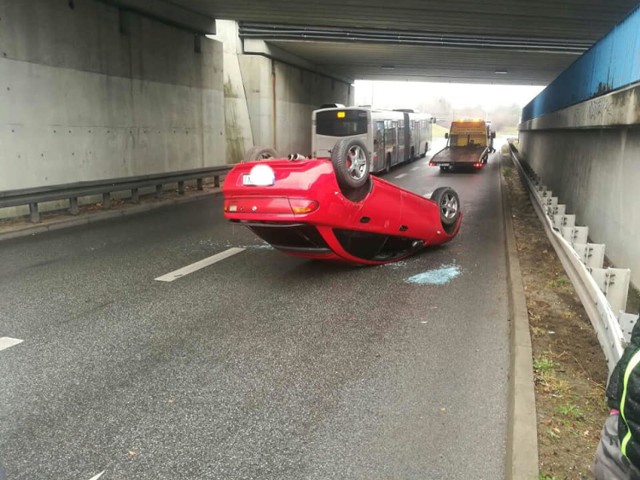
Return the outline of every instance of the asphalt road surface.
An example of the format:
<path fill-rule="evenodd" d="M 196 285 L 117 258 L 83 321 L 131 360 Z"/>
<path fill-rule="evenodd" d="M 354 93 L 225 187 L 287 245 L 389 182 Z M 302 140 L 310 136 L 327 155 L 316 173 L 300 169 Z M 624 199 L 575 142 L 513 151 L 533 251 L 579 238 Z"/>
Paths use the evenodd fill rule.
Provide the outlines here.
<path fill-rule="evenodd" d="M 443 185 L 455 187 L 462 199 L 464 215 L 461 233 L 450 243 L 388 266 L 354 267 L 293 258 L 273 250 L 247 230 L 223 221 L 220 197 L 0 244 L 0 349 L 0 459 L 9 480 L 233 479 L 434 479 L 494 480 L 504 478 L 507 422 L 508 344 L 508 299 L 497 155 L 478 173 L 442 173 L 421 160 L 391 171 L 385 178 L 424 195 Z M 154 279 L 236 246 L 245 250 L 169 283 Z M 442 279 L 442 284 L 407 284 L 408 277 L 434 270 L 459 273 Z"/>

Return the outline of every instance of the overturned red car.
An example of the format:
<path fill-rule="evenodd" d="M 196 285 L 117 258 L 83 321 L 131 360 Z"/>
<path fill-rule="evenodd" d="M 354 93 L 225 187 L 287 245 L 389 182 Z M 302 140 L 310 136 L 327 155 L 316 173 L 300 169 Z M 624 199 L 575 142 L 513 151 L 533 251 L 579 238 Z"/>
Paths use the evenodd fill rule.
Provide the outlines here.
<path fill-rule="evenodd" d="M 237 164 L 226 176 L 223 186 L 225 218 L 249 228 L 257 235 L 283 253 L 315 259 L 336 260 L 359 264 L 382 264 L 400 260 L 428 246 L 442 244 L 451 240 L 458 233 L 462 216 L 459 197 L 453 189 L 446 187 L 437 188 L 428 199 L 369 174 L 369 153 L 361 140 L 341 139 L 332 149 L 330 158 L 318 158 L 308 159 L 295 155 L 280 159 L 272 158 L 269 150 L 254 150 L 251 157 L 258 160 Z"/>

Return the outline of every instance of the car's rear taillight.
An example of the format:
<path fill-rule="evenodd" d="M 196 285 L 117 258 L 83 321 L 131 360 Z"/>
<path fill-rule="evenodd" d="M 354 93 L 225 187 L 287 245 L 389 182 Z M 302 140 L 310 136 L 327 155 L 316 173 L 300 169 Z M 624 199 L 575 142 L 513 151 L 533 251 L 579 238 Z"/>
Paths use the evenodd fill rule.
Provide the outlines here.
<path fill-rule="evenodd" d="M 289 199 L 285 197 L 238 197 L 230 199 L 225 199 L 223 206 L 224 214 L 257 215 L 269 214 L 282 215 L 301 215 L 310 213 L 316 211 L 319 207 L 319 202 L 314 200 L 294 198 Z"/>
<path fill-rule="evenodd" d="M 297 199 L 293 198 L 288 200 L 292 210 L 294 214 L 305 214 L 310 213 L 316 210 L 319 206 L 319 202 L 314 200 L 302 199 Z"/>

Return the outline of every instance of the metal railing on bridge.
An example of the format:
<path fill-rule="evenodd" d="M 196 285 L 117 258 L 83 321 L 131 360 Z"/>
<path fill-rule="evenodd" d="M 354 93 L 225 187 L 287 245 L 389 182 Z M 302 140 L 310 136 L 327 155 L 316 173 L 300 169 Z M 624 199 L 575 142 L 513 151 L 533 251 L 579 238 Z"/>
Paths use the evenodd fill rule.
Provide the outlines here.
<path fill-rule="evenodd" d="M 536 212 L 543 224 L 548 237 L 555 250 L 585 309 L 595 330 L 610 371 L 614 368 L 630 338 L 631 331 L 639 316 L 625 312 L 630 281 L 630 269 L 604 267 L 605 244 L 588 243 L 588 226 L 576 226 L 576 216 L 566 212 L 566 205 L 558 204 L 558 199 L 541 183 L 540 179 L 527 162 L 522 159 L 514 145 L 510 143 L 510 151 L 513 162 L 524 180 Z"/>
<path fill-rule="evenodd" d="M 203 190 L 204 179 L 213 178 L 215 188 L 220 186 L 220 178 L 230 171 L 231 165 L 220 166 L 165 173 L 82 182 L 6 191 L 0 192 L 0 208 L 29 205 L 31 222 L 38 224 L 41 220 L 38 205 L 39 203 L 63 200 L 69 200 L 69 212 L 73 215 L 79 214 L 78 197 L 102 195 L 102 207 L 106 209 L 111 208 L 111 193 L 121 191 L 131 190 L 131 200 L 134 204 L 139 202 L 139 189 L 147 187 L 155 187 L 157 197 L 162 194 L 164 185 L 177 183 L 179 194 L 185 194 L 185 182 L 196 180 L 198 190 Z"/>

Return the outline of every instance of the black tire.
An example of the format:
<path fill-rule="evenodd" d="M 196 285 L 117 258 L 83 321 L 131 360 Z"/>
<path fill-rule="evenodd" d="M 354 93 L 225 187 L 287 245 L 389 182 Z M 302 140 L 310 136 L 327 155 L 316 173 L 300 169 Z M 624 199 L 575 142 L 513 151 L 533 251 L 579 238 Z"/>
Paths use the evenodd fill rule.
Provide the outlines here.
<path fill-rule="evenodd" d="M 461 210 L 460 209 L 460 201 L 457 193 L 451 187 L 440 187 L 432 193 L 431 199 L 438 204 L 441 222 L 444 228 L 450 227 L 456 225 L 459 219 Z"/>
<path fill-rule="evenodd" d="M 278 158 L 278 154 L 274 148 L 263 146 L 254 146 L 248 150 L 245 154 L 243 162 L 247 162 L 265 160 L 276 158 Z"/>
<path fill-rule="evenodd" d="M 366 147 L 362 141 L 350 139 L 341 139 L 336 143 L 331 151 L 331 158 L 338 184 L 344 192 L 360 188 L 367 184 L 369 179 L 370 163 L 370 155 Z"/>

